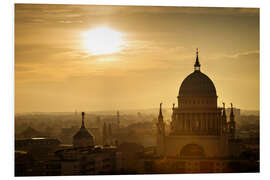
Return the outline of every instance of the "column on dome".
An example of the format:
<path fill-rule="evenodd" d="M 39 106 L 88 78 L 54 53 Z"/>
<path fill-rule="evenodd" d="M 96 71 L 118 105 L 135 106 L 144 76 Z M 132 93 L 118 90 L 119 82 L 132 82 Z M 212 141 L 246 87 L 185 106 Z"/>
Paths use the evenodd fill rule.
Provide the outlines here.
<path fill-rule="evenodd" d="M 209 114 L 207 113 L 205 114 L 206 120 L 206 129 L 208 133 L 210 129 L 209 117 Z"/>
<path fill-rule="evenodd" d="M 191 122 L 192 118 L 190 112 L 188 115 L 188 121 L 187 123 L 188 127 L 187 129 L 190 133 L 191 129 Z"/>
<path fill-rule="evenodd" d="M 211 113 L 211 116 L 213 124 L 213 131 L 215 131 L 216 126 L 215 117 L 214 119 L 214 115 L 215 114 Z"/>
<path fill-rule="evenodd" d="M 185 122 L 186 116 L 185 118 L 185 113 L 183 113 L 183 116 L 181 124 L 182 128 L 183 131 L 185 128 Z"/>
<path fill-rule="evenodd" d="M 183 128 L 186 133 L 187 130 L 187 126 L 188 114 L 185 114 L 185 117 L 183 123 Z"/>
<path fill-rule="evenodd" d="M 185 130 L 186 132 L 189 131 L 189 115 L 188 112 L 186 117 L 185 124 Z"/>
<path fill-rule="evenodd" d="M 190 114 L 189 125 L 190 129 L 189 127 L 191 133 L 193 130 L 193 114 Z"/>
<path fill-rule="evenodd" d="M 215 132 L 217 128 L 217 124 L 216 120 L 215 115 L 213 112 L 212 114 L 213 128 L 214 133 Z"/>
<path fill-rule="evenodd" d="M 197 114 L 199 115 L 199 130 L 201 133 L 202 129 L 202 116 L 201 118 L 202 114 L 201 113 Z"/>
<path fill-rule="evenodd" d="M 200 124 L 201 126 L 200 119 L 200 113 L 198 113 L 197 116 L 197 131 L 200 132 Z"/>
<path fill-rule="evenodd" d="M 183 113 L 179 114 L 178 124 L 179 126 L 179 130 L 182 130 L 182 124 L 183 118 L 183 114 L 181 114 Z"/>
<path fill-rule="evenodd" d="M 182 122 L 181 114 L 178 114 L 177 117 L 177 130 L 178 132 L 181 131 L 182 127 L 181 129 L 181 120 Z"/>
<path fill-rule="evenodd" d="M 201 132 L 205 131 L 204 130 L 204 126 L 203 117 L 203 113 L 201 113 Z"/>
<path fill-rule="evenodd" d="M 212 125 L 213 128 L 212 129 L 213 133 L 214 132 L 216 127 L 216 123 L 214 118 L 214 114 L 212 113 L 211 112 Z"/>
<path fill-rule="evenodd" d="M 188 131 L 189 131 L 189 113 L 187 113 L 187 118 L 185 122 L 186 123 L 185 130 Z"/>
<path fill-rule="evenodd" d="M 204 117 L 204 113 L 202 113 L 202 131 L 205 131 L 205 126 Z"/>
<path fill-rule="evenodd" d="M 203 130 L 206 131 L 207 127 L 206 129 L 206 116 L 204 112 L 203 115 L 203 120 L 204 126 Z"/>
<path fill-rule="evenodd" d="M 211 115 L 212 114 L 208 113 L 208 123 L 209 131 L 213 130 L 212 129 L 212 126 Z"/>
<path fill-rule="evenodd" d="M 195 123 L 194 126 L 197 132 L 199 131 L 199 113 L 197 113 L 195 114 L 194 123 Z"/>
<path fill-rule="evenodd" d="M 185 113 L 185 117 L 183 122 L 184 130 L 187 131 L 187 125 L 188 115 L 189 114 Z"/>

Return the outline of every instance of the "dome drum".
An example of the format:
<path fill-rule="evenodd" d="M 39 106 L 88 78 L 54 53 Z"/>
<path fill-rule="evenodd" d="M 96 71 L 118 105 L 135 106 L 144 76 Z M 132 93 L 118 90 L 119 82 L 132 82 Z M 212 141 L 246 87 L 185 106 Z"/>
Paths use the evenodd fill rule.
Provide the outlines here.
<path fill-rule="evenodd" d="M 178 107 L 184 109 L 191 109 L 189 108 L 196 109 L 202 109 L 217 108 L 217 96 L 208 97 L 202 96 L 196 96 L 188 97 L 190 96 L 182 97 L 178 96 Z"/>

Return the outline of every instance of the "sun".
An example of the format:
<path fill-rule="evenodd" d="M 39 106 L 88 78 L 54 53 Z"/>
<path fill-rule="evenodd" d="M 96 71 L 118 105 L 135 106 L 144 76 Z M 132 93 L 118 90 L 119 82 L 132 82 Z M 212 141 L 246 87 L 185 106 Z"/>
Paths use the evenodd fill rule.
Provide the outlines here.
<path fill-rule="evenodd" d="M 83 33 L 83 40 L 85 49 L 90 53 L 94 55 L 112 54 L 118 52 L 123 48 L 124 42 L 123 38 L 123 34 L 107 27 L 98 27 L 94 29 L 92 29 Z"/>

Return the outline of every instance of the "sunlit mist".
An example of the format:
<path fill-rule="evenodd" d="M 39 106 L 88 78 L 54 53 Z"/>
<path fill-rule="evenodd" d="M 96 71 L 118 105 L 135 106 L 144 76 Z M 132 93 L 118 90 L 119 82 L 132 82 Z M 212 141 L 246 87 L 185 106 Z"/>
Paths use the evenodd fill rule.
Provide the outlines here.
<path fill-rule="evenodd" d="M 95 55 L 112 54 L 118 52 L 123 48 L 124 42 L 123 37 L 122 39 L 123 34 L 114 30 L 104 26 L 105 27 L 98 27 L 94 29 L 90 29 L 89 31 L 83 32 L 83 36 L 84 46 L 87 51 L 92 54 Z"/>

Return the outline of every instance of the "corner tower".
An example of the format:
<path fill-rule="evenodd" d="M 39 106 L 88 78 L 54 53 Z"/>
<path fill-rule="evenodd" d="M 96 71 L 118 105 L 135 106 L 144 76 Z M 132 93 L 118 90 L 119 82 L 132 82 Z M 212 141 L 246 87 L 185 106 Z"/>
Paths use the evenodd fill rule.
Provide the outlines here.
<path fill-rule="evenodd" d="M 231 102 L 231 108 L 230 117 L 230 121 L 228 122 L 229 138 L 231 140 L 235 139 L 235 123 L 236 125 L 235 120 L 235 118 L 233 110 L 233 105 Z"/>
<path fill-rule="evenodd" d="M 165 141 L 165 125 L 163 120 L 162 107 L 162 103 L 160 103 L 159 116 L 158 115 L 157 131 L 157 154 L 158 156 L 162 156 L 164 155 Z"/>

